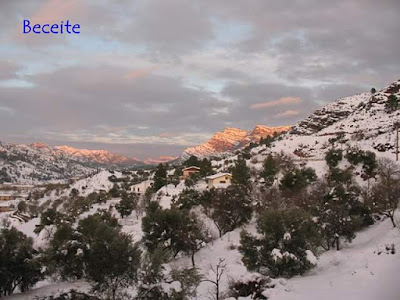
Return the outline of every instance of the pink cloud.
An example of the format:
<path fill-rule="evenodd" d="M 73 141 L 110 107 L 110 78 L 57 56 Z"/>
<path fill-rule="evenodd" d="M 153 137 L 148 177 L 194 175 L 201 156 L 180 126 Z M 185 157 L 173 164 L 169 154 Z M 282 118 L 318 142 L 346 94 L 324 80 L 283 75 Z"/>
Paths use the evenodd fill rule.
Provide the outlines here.
<path fill-rule="evenodd" d="M 152 67 L 140 69 L 134 70 L 128 73 L 123 77 L 128 80 L 140 78 L 145 77 L 153 71 L 157 69 L 157 67 L 156 66 L 152 66 Z"/>
<path fill-rule="evenodd" d="M 264 102 L 254 104 L 249 107 L 252 109 L 258 109 L 267 108 L 284 105 L 293 104 L 299 104 L 301 101 L 299 97 L 283 97 L 279 99 L 274 101 Z"/>
<path fill-rule="evenodd" d="M 82 1 L 78 0 L 67 0 L 69 1 L 61 0 L 47 0 L 31 18 L 33 23 L 50 23 L 59 22 L 68 19 L 72 19 L 78 15 L 82 14 L 84 9 L 82 5 Z"/>
<path fill-rule="evenodd" d="M 283 112 L 276 115 L 275 118 L 284 117 L 289 117 L 298 115 L 300 112 L 296 110 L 287 110 Z"/>

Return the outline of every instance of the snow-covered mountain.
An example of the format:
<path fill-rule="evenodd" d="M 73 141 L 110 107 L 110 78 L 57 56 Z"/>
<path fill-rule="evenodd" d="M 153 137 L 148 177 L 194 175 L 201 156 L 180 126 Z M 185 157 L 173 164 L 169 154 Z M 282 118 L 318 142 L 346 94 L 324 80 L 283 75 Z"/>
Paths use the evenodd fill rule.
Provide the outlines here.
<path fill-rule="evenodd" d="M 349 147 L 358 147 L 366 151 L 373 151 L 379 156 L 384 156 L 393 159 L 395 158 L 395 141 L 396 137 L 394 124 L 400 121 L 400 110 L 388 111 L 385 109 L 385 105 L 390 95 L 396 95 L 399 99 L 400 95 L 400 80 L 398 80 L 374 94 L 368 93 L 364 93 L 353 96 L 343 98 L 331 103 L 316 111 L 306 119 L 295 124 L 288 133 L 283 136 L 283 138 L 276 142 L 270 150 L 273 152 L 278 152 L 283 151 L 302 158 L 307 157 L 315 159 L 323 159 L 325 152 L 333 146 L 342 148 L 343 150 Z"/>
<path fill-rule="evenodd" d="M 220 154 L 224 152 L 234 150 L 246 146 L 252 142 L 258 142 L 262 138 L 272 135 L 276 132 L 278 133 L 289 130 L 291 126 L 270 127 L 261 125 L 257 125 L 253 130 L 249 131 L 229 127 L 220 132 L 218 132 L 212 136 L 210 140 L 200 145 L 185 149 L 182 155 L 182 159 L 185 159 L 192 155 L 199 157 L 205 157 Z"/>
<path fill-rule="evenodd" d="M 69 146 L 57 146 L 53 148 L 57 154 L 62 154 L 69 155 L 81 158 L 85 158 L 95 163 L 107 165 L 111 164 L 112 165 L 117 165 L 121 166 L 143 164 L 140 160 L 136 158 L 110 152 L 106 150 L 91 150 L 74 148 Z"/>
<path fill-rule="evenodd" d="M 30 183 L 40 183 L 54 181 L 64 180 L 75 177 L 83 177 L 89 175 L 95 171 L 94 165 L 87 160 L 79 159 L 75 156 L 58 153 L 52 148 L 43 144 L 29 145 L 20 144 L 20 145 L 8 143 L 0 142 L 0 183 L 7 182 Z"/>

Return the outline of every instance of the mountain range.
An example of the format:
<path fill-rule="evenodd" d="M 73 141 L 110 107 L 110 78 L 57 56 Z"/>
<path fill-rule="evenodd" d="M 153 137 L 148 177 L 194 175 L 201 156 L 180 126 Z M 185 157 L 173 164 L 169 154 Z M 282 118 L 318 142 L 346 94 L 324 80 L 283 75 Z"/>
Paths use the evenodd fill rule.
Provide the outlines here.
<path fill-rule="evenodd" d="M 400 121 L 400 110 L 388 110 L 386 106 L 389 96 L 394 95 L 400 99 L 400 79 L 378 91 L 373 93 L 369 92 L 343 98 L 328 104 L 293 126 L 270 127 L 258 125 L 251 131 L 242 130 L 237 128 L 227 128 L 213 135 L 211 139 L 200 145 L 188 148 L 181 154 L 181 159 L 185 159 L 192 155 L 199 157 L 214 156 L 225 152 L 229 153 L 276 132 L 288 131 L 268 149 L 255 148 L 251 151 L 284 152 L 295 155 L 300 159 L 309 158 L 322 161 L 326 152 L 330 147 L 340 147 L 344 149 L 351 147 L 359 147 L 363 149 L 373 151 L 381 156 L 394 159 L 396 134 L 394 128 L 394 124 Z M 90 150 L 73 148 L 68 146 L 51 146 L 41 143 L 34 143 L 29 145 L 0 142 L 0 182 L 38 183 L 48 181 L 66 180 L 72 177 L 82 177 L 95 172 L 98 167 L 131 167 L 146 164 L 155 164 L 172 160 L 175 158 L 166 156 L 159 159 L 150 159 L 143 162 L 135 158 L 129 157 L 104 150 Z"/>
<path fill-rule="evenodd" d="M 192 155 L 201 158 L 220 154 L 229 151 L 235 150 L 246 146 L 253 142 L 259 142 L 263 137 L 272 136 L 275 132 L 279 133 L 287 131 L 292 127 L 288 126 L 270 127 L 261 125 L 257 125 L 250 131 L 229 127 L 213 135 L 211 139 L 200 145 L 185 149 L 181 156 L 182 160 L 186 159 Z"/>

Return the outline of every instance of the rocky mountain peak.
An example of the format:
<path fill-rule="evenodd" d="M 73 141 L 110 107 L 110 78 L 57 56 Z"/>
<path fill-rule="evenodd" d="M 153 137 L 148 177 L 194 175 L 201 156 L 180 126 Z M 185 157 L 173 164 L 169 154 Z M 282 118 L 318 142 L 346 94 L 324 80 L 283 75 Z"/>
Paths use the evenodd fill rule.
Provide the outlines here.
<path fill-rule="evenodd" d="M 238 128 L 228 127 L 212 136 L 211 139 L 200 145 L 188 148 L 183 152 L 182 156 L 183 160 L 192 155 L 199 157 L 205 157 L 218 154 L 229 151 L 235 150 L 246 146 L 252 142 L 258 142 L 262 138 L 271 135 L 275 132 L 279 133 L 290 129 L 290 126 L 270 127 L 262 125 L 257 125 L 250 131 L 243 130 Z"/>

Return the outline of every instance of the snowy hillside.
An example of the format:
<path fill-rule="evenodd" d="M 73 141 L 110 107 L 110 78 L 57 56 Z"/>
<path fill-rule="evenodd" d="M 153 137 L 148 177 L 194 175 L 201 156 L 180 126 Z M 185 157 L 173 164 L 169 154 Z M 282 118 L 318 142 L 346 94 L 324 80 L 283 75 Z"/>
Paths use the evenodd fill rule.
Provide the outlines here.
<path fill-rule="evenodd" d="M 53 181 L 67 180 L 71 178 L 87 176 L 95 171 L 95 166 L 86 160 L 81 160 L 73 156 L 64 154 L 58 154 L 50 147 L 41 147 L 25 145 L 23 144 L 19 145 L 0 142 L 0 183 L 5 182 L 32 183 L 39 183 Z"/>
<path fill-rule="evenodd" d="M 400 98 L 400 81 L 396 81 L 389 86 L 374 94 L 366 93 L 344 98 L 331 103 L 316 111 L 310 116 L 294 125 L 291 130 L 272 146 L 267 152 L 278 153 L 282 151 L 298 159 L 311 162 L 314 161 L 323 160 L 326 152 L 333 146 L 344 150 L 350 147 L 357 147 L 367 151 L 373 151 L 380 157 L 395 158 L 395 133 L 394 124 L 400 120 L 400 111 L 398 110 L 391 112 L 385 111 L 385 104 L 389 96 L 393 94 Z M 264 145 L 253 149 L 253 153 L 258 152 L 265 148 Z"/>

